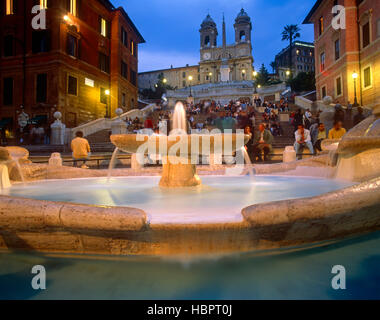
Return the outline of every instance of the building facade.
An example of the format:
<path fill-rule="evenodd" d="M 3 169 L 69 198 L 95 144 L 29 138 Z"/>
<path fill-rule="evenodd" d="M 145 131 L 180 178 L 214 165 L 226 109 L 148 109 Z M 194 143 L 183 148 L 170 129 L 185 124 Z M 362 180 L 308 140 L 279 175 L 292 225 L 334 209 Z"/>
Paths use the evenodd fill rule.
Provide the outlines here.
<path fill-rule="evenodd" d="M 139 74 L 139 89 L 153 89 L 158 80 L 158 77 L 161 73 L 167 81 L 168 85 L 178 89 L 182 89 L 192 85 L 199 85 L 211 83 L 217 83 L 223 81 L 221 69 L 227 70 L 227 81 L 241 81 L 252 80 L 253 76 L 253 62 L 251 37 L 252 27 L 251 20 L 247 13 L 242 9 L 235 20 L 234 28 L 235 32 L 235 40 L 233 44 L 227 46 L 226 31 L 226 24 L 223 18 L 222 33 L 222 46 L 218 46 L 218 32 L 217 25 L 209 14 L 201 24 L 200 33 L 200 61 L 199 65 L 144 72 Z M 192 80 L 189 80 L 190 75 Z"/>
<path fill-rule="evenodd" d="M 63 118 L 63 122 L 70 128 L 101 117 L 114 115 L 115 108 L 122 107 L 125 111 L 134 108 L 137 104 L 138 44 L 145 41 L 123 8 L 116 8 L 107 0 L 7 0 L 1 2 L 0 32 L 1 44 L 0 75 L 1 81 L 0 90 L 0 117 L 2 125 L 16 133 L 19 128 L 18 117 L 22 106 L 32 120 L 48 125 L 54 120 L 53 115 L 55 111 L 61 111 Z M 32 26 L 32 21 L 40 12 L 32 13 L 32 9 L 36 4 L 45 8 L 46 18 L 46 29 L 37 29 Z"/>
<path fill-rule="evenodd" d="M 292 72 L 293 76 L 297 76 L 301 72 L 315 72 L 315 67 L 314 44 L 309 42 L 295 41 L 292 47 L 292 63 L 289 62 L 290 58 L 290 46 L 283 49 L 280 53 L 276 55 L 275 59 L 276 69 L 276 74 L 281 81 L 287 81 L 290 69 L 290 65 L 292 65 Z"/>
<path fill-rule="evenodd" d="M 317 99 L 322 99 L 326 96 L 331 96 L 334 102 L 345 105 L 349 102 L 354 103 L 356 98 L 358 105 L 370 106 L 376 103 L 380 96 L 380 4 L 378 0 L 318 0 L 303 23 L 313 23 L 315 36 L 316 72 Z M 342 23 L 342 14 L 345 14 L 345 27 Z M 333 11 L 333 7 L 340 10 Z"/>

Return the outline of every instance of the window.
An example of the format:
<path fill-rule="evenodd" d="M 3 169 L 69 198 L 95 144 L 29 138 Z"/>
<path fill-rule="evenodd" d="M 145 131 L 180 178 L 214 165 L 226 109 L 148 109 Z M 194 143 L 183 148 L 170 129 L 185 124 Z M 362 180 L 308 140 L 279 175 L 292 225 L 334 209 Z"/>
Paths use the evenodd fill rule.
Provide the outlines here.
<path fill-rule="evenodd" d="M 204 45 L 206 46 L 210 46 L 210 37 L 208 36 L 206 36 L 204 41 Z"/>
<path fill-rule="evenodd" d="M 320 56 L 320 70 L 322 73 L 325 69 L 325 53 L 323 52 Z"/>
<path fill-rule="evenodd" d="M 32 36 L 32 51 L 34 54 L 44 52 L 48 52 L 50 49 L 50 45 L 49 34 L 47 30 L 43 30 L 45 31 L 33 31 Z"/>
<path fill-rule="evenodd" d="M 327 91 L 326 86 L 324 86 L 321 88 L 322 98 L 323 98 L 327 96 Z"/>
<path fill-rule="evenodd" d="M 134 56 L 136 56 L 136 50 L 135 43 L 132 39 L 130 43 L 131 54 Z"/>
<path fill-rule="evenodd" d="M 14 39 L 12 35 L 8 35 L 4 37 L 4 50 L 3 55 L 4 53 L 4 57 L 9 57 L 14 55 Z"/>
<path fill-rule="evenodd" d="M 67 93 L 71 95 L 77 96 L 78 87 L 77 86 L 77 78 L 76 78 L 72 76 L 68 76 L 68 82 Z"/>
<path fill-rule="evenodd" d="M 11 15 L 15 13 L 14 6 L 14 0 L 5 0 L 6 8 L 6 15 Z"/>
<path fill-rule="evenodd" d="M 41 9 L 47 9 L 47 6 L 48 0 L 39 0 L 39 4 Z"/>
<path fill-rule="evenodd" d="M 321 36 L 324 31 L 324 18 L 322 17 L 320 17 L 319 22 L 319 36 Z"/>
<path fill-rule="evenodd" d="M 125 107 L 126 105 L 126 94 L 124 93 L 122 93 L 122 106 Z"/>
<path fill-rule="evenodd" d="M 13 82 L 13 78 L 4 78 L 3 83 L 3 104 L 7 106 L 12 105 L 13 105 L 13 90 L 14 86 Z"/>
<path fill-rule="evenodd" d="M 186 78 L 186 72 L 183 72 L 182 75 L 183 78 Z"/>
<path fill-rule="evenodd" d="M 106 94 L 106 89 L 101 87 L 100 90 L 100 102 L 104 104 L 107 104 L 108 98 Z"/>
<path fill-rule="evenodd" d="M 183 81 L 182 86 L 185 87 L 186 87 L 186 81 Z"/>
<path fill-rule="evenodd" d="M 68 34 L 67 37 L 67 54 L 71 56 L 76 57 L 78 56 L 78 41 L 76 37 L 70 34 Z"/>
<path fill-rule="evenodd" d="M 135 71 L 131 69 L 130 72 L 130 81 L 135 87 L 137 84 L 137 80 L 136 73 Z"/>
<path fill-rule="evenodd" d="M 335 41 L 335 60 L 338 60 L 340 57 L 340 41 L 339 39 Z"/>
<path fill-rule="evenodd" d="M 368 22 L 362 26 L 362 46 L 363 48 L 367 47 L 370 43 L 370 23 Z"/>
<path fill-rule="evenodd" d="M 77 16 L 77 0 L 69 0 L 69 11 L 73 16 Z"/>
<path fill-rule="evenodd" d="M 121 74 L 123 78 L 128 79 L 128 68 L 127 64 L 123 61 L 121 61 Z"/>
<path fill-rule="evenodd" d="M 343 92 L 342 91 L 342 79 L 343 78 L 339 77 L 337 78 L 336 79 L 336 97 L 337 97 L 341 96 Z"/>
<path fill-rule="evenodd" d="M 36 102 L 39 103 L 45 103 L 47 100 L 47 74 L 38 74 L 37 76 L 36 95 Z"/>
<path fill-rule="evenodd" d="M 128 36 L 126 31 L 122 26 L 121 31 L 121 41 L 125 47 L 128 47 Z"/>
<path fill-rule="evenodd" d="M 110 65 L 109 61 L 109 57 L 106 55 L 102 53 L 99 53 L 99 66 L 100 70 L 104 72 L 109 73 L 109 65 Z"/>
<path fill-rule="evenodd" d="M 363 74 L 363 84 L 364 88 L 368 88 L 372 86 L 372 80 L 371 67 L 368 67 L 364 69 Z"/>
<path fill-rule="evenodd" d="M 99 30 L 101 35 L 105 37 L 109 36 L 108 35 L 108 26 L 107 22 L 104 18 L 100 17 L 100 30 Z"/>

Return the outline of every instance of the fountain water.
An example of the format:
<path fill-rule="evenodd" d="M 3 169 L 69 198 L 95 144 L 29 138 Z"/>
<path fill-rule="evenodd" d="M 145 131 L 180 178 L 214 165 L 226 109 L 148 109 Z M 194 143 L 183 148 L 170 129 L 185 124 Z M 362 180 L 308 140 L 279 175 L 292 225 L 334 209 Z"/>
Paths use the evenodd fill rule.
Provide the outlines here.
<path fill-rule="evenodd" d="M 208 139 L 207 145 L 208 149 L 208 153 L 216 149 L 222 154 L 231 154 L 246 144 L 251 136 L 245 134 L 242 140 L 237 134 L 218 134 L 217 137 L 212 135 L 207 136 L 203 135 L 184 135 L 186 132 L 186 114 L 185 109 L 182 103 L 178 102 L 175 107 L 173 118 L 173 126 L 174 130 L 171 132 L 170 137 L 161 135 L 155 136 L 147 136 L 143 139 L 137 139 L 137 135 L 112 135 L 111 138 L 112 143 L 124 152 L 131 153 L 141 152 L 140 147 L 146 144 L 154 145 L 156 152 L 160 153 L 163 161 L 163 170 L 161 179 L 159 185 L 166 188 L 193 187 L 201 185 L 201 181 L 196 172 L 196 164 L 193 160 L 198 156 L 204 152 L 202 145 L 207 137 Z M 159 147 L 165 145 L 164 151 Z"/>
<path fill-rule="evenodd" d="M 119 154 L 119 149 L 120 148 L 116 147 L 113 153 L 110 161 L 108 170 L 107 181 L 109 182 L 110 179 L 112 175 L 112 169 L 115 167 L 118 154 Z"/>
<path fill-rule="evenodd" d="M 173 129 L 176 130 L 182 130 L 186 132 L 187 132 L 187 125 L 186 112 L 184 107 L 182 103 L 180 102 L 178 102 L 175 107 L 173 117 Z"/>

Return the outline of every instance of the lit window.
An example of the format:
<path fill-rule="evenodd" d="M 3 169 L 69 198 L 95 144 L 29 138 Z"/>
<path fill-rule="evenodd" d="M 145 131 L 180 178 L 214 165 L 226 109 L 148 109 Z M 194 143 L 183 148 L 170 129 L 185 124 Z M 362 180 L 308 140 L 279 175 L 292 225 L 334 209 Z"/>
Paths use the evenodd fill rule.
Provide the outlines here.
<path fill-rule="evenodd" d="M 6 0 L 6 15 L 10 15 L 14 14 L 14 9 L 13 0 Z"/>
<path fill-rule="evenodd" d="M 106 37 L 107 35 L 107 23 L 105 19 L 101 18 L 100 21 L 100 32 L 102 36 Z"/>
<path fill-rule="evenodd" d="M 324 18 L 322 17 L 320 17 L 319 22 L 319 35 L 323 35 L 322 34 L 324 31 Z"/>
<path fill-rule="evenodd" d="M 371 67 L 366 67 L 368 68 L 365 68 L 363 73 L 364 73 L 363 81 L 364 83 L 364 88 L 367 88 L 372 86 L 372 80 Z"/>
<path fill-rule="evenodd" d="M 47 4 L 48 0 L 40 0 L 40 9 L 47 9 Z"/>
<path fill-rule="evenodd" d="M 325 70 L 325 53 L 322 53 L 320 56 L 320 70 L 321 72 Z"/>
<path fill-rule="evenodd" d="M 70 4 L 69 11 L 73 16 L 76 16 L 77 14 L 77 0 L 70 0 Z"/>
<path fill-rule="evenodd" d="M 131 40 L 131 49 L 130 47 L 131 51 L 131 54 L 134 55 L 135 55 L 135 44 L 133 40 Z"/>

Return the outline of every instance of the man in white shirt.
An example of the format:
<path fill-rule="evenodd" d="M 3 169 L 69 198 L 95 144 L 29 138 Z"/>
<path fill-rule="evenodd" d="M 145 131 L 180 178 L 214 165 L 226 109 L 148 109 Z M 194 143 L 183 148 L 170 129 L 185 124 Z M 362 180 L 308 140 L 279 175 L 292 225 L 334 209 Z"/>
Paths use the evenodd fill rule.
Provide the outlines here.
<path fill-rule="evenodd" d="M 304 125 L 300 124 L 298 127 L 298 129 L 295 133 L 295 142 L 294 146 L 297 156 L 298 160 L 302 159 L 302 153 L 304 148 L 307 147 L 310 151 L 310 153 L 314 155 L 314 150 L 311 138 L 310 131 L 306 129 L 305 129 Z"/>

